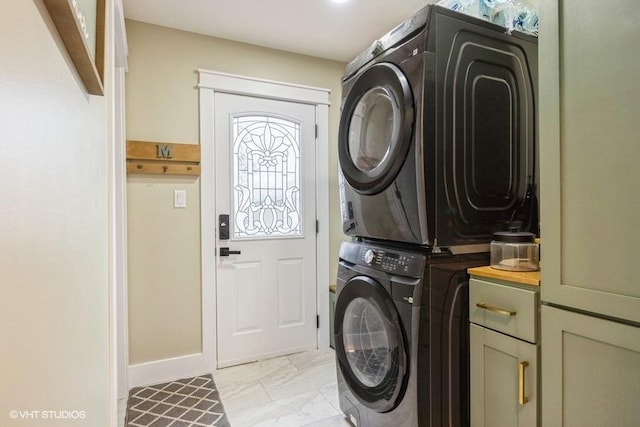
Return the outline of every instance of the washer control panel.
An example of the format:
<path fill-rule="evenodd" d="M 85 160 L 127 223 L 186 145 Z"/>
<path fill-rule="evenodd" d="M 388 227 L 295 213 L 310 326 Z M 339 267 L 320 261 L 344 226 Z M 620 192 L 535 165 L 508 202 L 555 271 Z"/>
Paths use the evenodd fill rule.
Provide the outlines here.
<path fill-rule="evenodd" d="M 396 251 L 373 247 L 369 247 L 363 246 L 360 252 L 360 259 L 364 264 L 389 273 L 406 274 L 412 275 L 416 273 L 416 269 L 420 269 L 420 262 L 416 256 L 412 254 Z"/>

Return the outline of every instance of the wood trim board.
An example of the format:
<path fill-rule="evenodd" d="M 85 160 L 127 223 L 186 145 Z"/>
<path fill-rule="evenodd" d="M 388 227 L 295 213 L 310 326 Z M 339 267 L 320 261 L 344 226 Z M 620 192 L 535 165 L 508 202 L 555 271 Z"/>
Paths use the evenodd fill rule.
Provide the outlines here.
<path fill-rule="evenodd" d="M 104 71 L 105 27 L 105 0 L 96 0 L 95 56 L 91 53 L 84 34 L 87 28 L 82 26 L 77 7 L 72 0 L 42 0 L 78 73 L 88 93 L 94 95 L 104 95 L 103 79 Z"/>
<path fill-rule="evenodd" d="M 127 169 L 127 173 L 132 174 L 188 175 L 199 176 L 201 171 L 200 164 L 201 155 L 200 150 L 200 145 L 196 144 L 180 144 L 164 142 L 153 142 L 129 140 L 126 147 Z"/>

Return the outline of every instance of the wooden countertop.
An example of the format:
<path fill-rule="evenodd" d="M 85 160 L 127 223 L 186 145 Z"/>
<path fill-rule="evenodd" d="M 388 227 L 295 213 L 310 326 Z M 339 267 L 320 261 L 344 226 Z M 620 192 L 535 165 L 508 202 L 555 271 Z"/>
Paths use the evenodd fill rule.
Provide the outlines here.
<path fill-rule="evenodd" d="M 473 276 L 480 277 L 484 277 L 503 280 L 518 283 L 536 286 L 540 286 L 540 271 L 526 272 L 507 271 L 503 270 L 495 269 L 489 266 L 482 267 L 468 268 L 468 273 Z"/>

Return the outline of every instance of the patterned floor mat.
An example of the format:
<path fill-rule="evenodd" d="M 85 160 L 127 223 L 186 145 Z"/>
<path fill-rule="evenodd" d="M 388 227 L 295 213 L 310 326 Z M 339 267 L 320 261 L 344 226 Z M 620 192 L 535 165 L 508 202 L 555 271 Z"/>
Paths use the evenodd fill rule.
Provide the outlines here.
<path fill-rule="evenodd" d="M 213 379 L 211 375 L 178 380 L 162 384 L 131 389 L 129 396 L 126 419 L 126 427 L 186 427 L 190 426 L 205 427 L 231 427 L 229 423 Z"/>

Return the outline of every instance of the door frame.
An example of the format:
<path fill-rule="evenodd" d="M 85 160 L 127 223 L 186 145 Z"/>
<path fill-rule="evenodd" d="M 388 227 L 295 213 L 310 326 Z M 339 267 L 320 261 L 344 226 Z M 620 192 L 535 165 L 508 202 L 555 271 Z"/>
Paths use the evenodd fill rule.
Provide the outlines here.
<path fill-rule="evenodd" d="M 113 22 L 113 42 L 112 87 L 105 86 L 105 95 L 112 98 L 110 111 L 111 117 L 112 144 L 109 148 L 110 174 L 110 206 L 109 210 L 110 238 L 109 250 L 110 254 L 110 274 L 111 322 L 111 357 L 115 366 L 115 372 L 112 377 L 114 398 L 118 401 L 128 398 L 129 387 L 128 285 L 127 260 L 127 207 L 126 186 L 127 182 L 126 161 L 125 75 L 128 70 L 128 46 L 124 14 L 123 0 L 116 0 L 108 10 L 107 14 Z"/>
<path fill-rule="evenodd" d="M 200 194 L 201 226 L 202 336 L 202 349 L 206 371 L 213 371 L 217 369 L 216 256 L 215 186 L 214 137 L 215 93 L 226 93 L 308 104 L 316 106 L 316 123 L 318 128 L 316 142 L 316 216 L 319 231 L 316 236 L 316 308 L 319 319 L 319 327 L 317 333 L 318 348 L 329 348 L 329 342 L 329 185 L 329 138 L 328 134 L 329 102 L 330 90 L 327 89 L 198 69 L 198 75 L 201 160 Z"/>

